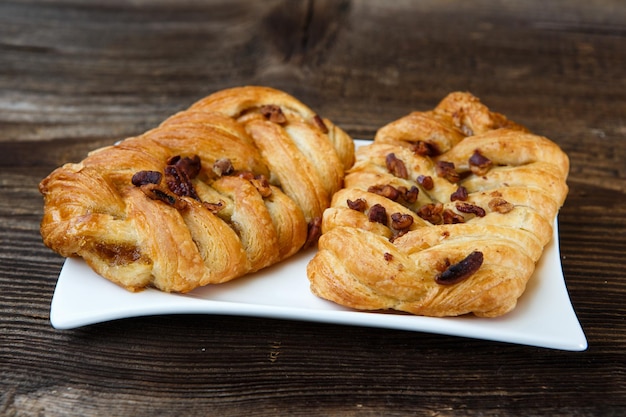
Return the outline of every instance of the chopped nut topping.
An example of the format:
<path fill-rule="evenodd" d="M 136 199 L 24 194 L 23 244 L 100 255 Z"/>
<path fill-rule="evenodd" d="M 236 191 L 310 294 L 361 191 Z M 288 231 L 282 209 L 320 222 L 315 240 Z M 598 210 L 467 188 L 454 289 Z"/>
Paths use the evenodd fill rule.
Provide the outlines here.
<path fill-rule="evenodd" d="M 255 174 L 253 172 L 249 171 L 240 171 L 237 175 L 241 178 L 249 180 L 247 181 L 251 181 L 255 178 Z"/>
<path fill-rule="evenodd" d="M 489 170 L 493 164 L 491 160 L 482 155 L 477 149 L 469 160 L 470 171 L 476 175 L 485 175 Z"/>
<path fill-rule="evenodd" d="M 230 159 L 226 158 L 222 158 L 215 161 L 213 165 L 212 169 L 215 174 L 219 176 L 226 176 L 231 174 L 235 171 L 232 163 Z"/>
<path fill-rule="evenodd" d="M 199 200 L 199 199 L 188 175 L 187 175 L 185 170 L 180 168 L 175 165 L 169 165 L 165 167 L 165 181 L 169 189 L 178 196 L 187 196 Z"/>
<path fill-rule="evenodd" d="M 452 201 L 466 201 L 468 197 L 468 192 L 466 188 L 462 186 L 459 186 L 455 192 L 451 194 L 450 199 Z"/>
<path fill-rule="evenodd" d="M 182 210 L 188 208 L 188 203 L 177 196 L 172 194 L 155 184 L 147 184 L 140 187 L 141 191 L 148 197 L 154 200 L 158 200 L 163 202 L 177 209 L 178 210 Z"/>
<path fill-rule="evenodd" d="M 399 178 L 403 178 L 404 179 L 408 178 L 408 175 L 406 167 L 403 161 L 397 158 L 394 153 L 391 153 L 386 156 L 386 166 L 389 172 L 395 176 Z"/>
<path fill-rule="evenodd" d="M 442 212 L 443 214 L 443 205 L 440 203 L 432 204 L 427 204 L 423 206 L 418 210 L 417 215 L 423 219 L 433 224 L 441 224 L 443 221 Z"/>
<path fill-rule="evenodd" d="M 388 223 L 387 215 L 385 207 L 379 204 L 374 204 L 369 210 L 368 217 L 369 221 L 378 223 L 382 224 L 386 226 Z"/>
<path fill-rule="evenodd" d="M 322 217 L 315 217 L 308 223 L 308 227 L 307 238 L 303 247 L 308 248 L 314 245 L 318 240 L 322 233 Z"/>
<path fill-rule="evenodd" d="M 423 156 L 427 156 L 431 157 L 439 154 L 439 150 L 437 149 L 436 145 L 423 141 L 417 141 L 411 145 L 411 150 L 416 154 Z"/>
<path fill-rule="evenodd" d="M 400 187 L 398 188 L 401 193 L 403 198 L 407 203 L 411 204 L 417 201 L 417 199 L 419 195 L 419 188 L 415 186 L 412 186 L 411 188 L 407 190 L 406 187 Z"/>
<path fill-rule="evenodd" d="M 215 214 L 224 209 L 225 205 L 225 204 L 221 199 L 219 202 L 215 203 L 203 202 L 202 205 L 210 211 Z"/>
<path fill-rule="evenodd" d="M 443 222 L 445 224 L 453 224 L 464 223 L 465 221 L 464 217 L 460 215 L 449 209 L 445 209 L 442 214 Z"/>
<path fill-rule="evenodd" d="M 201 170 L 201 163 L 200 159 L 196 154 L 192 157 L 183 157 L 177 155 L 168 159 L 164 172 L 165 184 L 161 184 L 162 174 L 156 171 L 140 171 L 133 175 L 131 180 L 132 184 L 140 188 L 143 193 L 151 199 L 161 201 L 179 210 L 183 210 L 189 207 L 189 203 L 180 197 L 190 197 L 200 202 L 206 208 L 215 214 L 225 206 L 222 201 L 215 203 L 202 202 L 198 196 L 191 180 L 197 176 Z"/>
<path fill-rule="evenodd" d="M 499 197 L 496 197 L 489 201 L 488 205 L 491 210 L 498 213 L 505 214 L 513 210 L 514 209 L 514 205 L 508 202 L 504 199 Z"/>
<path fill-rule="evenodd" d="M 436 169 L 437 175 L 444 178 L 453 183 L 460 181 L 460 176 L 458 172 L 456 172 L 454 163 L 445 161 L 438 161 L 436 165 Z"/>
<path fill-rule="evenodd" d="M 419 188 L 413 186 L 409 189 L 403 186 L 395 187 L 386 183 L 385 185 L 374 185 L 369 187 L 367 191 L 387 198 L 393 201 L 397 201 L 401 199 L 410 204 L 414 203 L 417 199 L 419 194 Z"/>
<path fill-rule="evenodd" d="M 175 156 L 169 159 L 167 162 L 168 165 L 174 165 L 179 170 L 184 172 L 190 179 L 194 179 L 199 173 L 201 169 L 201 162 L 199 156 L 195 155 L 192 157 L 187 157 Z"/>
<path fill-rule="evenodd" d="M 260 175 L 250 182 L 257 188 L 262 197 L 266 198 L 272 195 L 272 190 L 270 186 L 269 180 L 263 175 Z"/>
<path fill-rule="evenodd" d="M 479 217 L 484 217 L 486 214 L 485 210 L 482 208 L 473 204 L 465 202 L 457 202 L 456 205 L 457 210 L 463 213 L 473 214 Z"/>
<path fill-rule="evenodd" d="M 286 118 L 280 107 L 276 105 L 264 105 L 260 107 L 260 111 L 263 116 L 271 122 L 281 124 L 288 122 Z"/>
<path fill-rule="evenodd" d="M 400 192 L 394 187 L 390 185 L 386 184 L 387 185 L 374 185 L 369 187 L 367 191 L 387 198 L 393 201 L 397 201 L 400 196 Z"/>
<path fill-rule="evenodd" d="M 417 182 L 426 190 L 432 190 L 434 186 L 434 182 L 431 176 L 429 176 L 419 175 L 417 178 Z"/>
<path fill-rule="evenodd" d="M 364 212 L 366 208 L 366 200 L 365 200 L 361 198 L 356 199 L 358 200 L 353 201 L 348 199 L 347 201 L 347 205 L 350 209 L 355 210 L 360 212 Z"/>
<path fill-rule="evenodd" d="M 177 155 L 171 158 L 167 161 L 168 165 L 164 168 L 165 181 L 170 191 L 171 191 L 178 196 L 185 196 L 193 198 L 200 201 L 191 181 L 194 178 L 199 174 L 201 167 L 200 158 L 196 155 L 190 158 Z"/>
<path fill-rule="evenodd" d="M 391 217 L 392 222 L 391 227 L 396 230 L 405 230 L 409 228 L 413 224 L 414 220 L 412 216 L 408 214 L 405 214 L 397 212 L 392 214 Z"/>
<path fill-rule="evenodd" d="M 264 198 L 268 197 L 272 195 L 272 190 L 270 186 L 269 180 L 262 174 L 258 175 L 254 175 L 254 173 L 247 171 L 243 171 L 239 173 L 239 177 L 248 180 L 257 190 Z"/>
<path fill-rule="evenodd" d="M 468 278 L 480 269 L 483 263 L 484 259 L 483 253 L 479 251 L 474 251 L 458 263 L 451 265 L 444 271 L 435 277 L 436 282 L 441 285 L 450 285 L 458 283 Z"/>
<path fill-rule="evenodd" d="M 163 175 L 157 171 L 139 171 L 133 175 L 131 180 L 132 184 L 138 187 L 148 184 L 159 184 Z"/>
<path fill-rule="evenodd" d="M 171 206 L 179 210 L 187 208 L 187 202 L 179 198 L 184 196 L 193 198 L 200 201 L 191 181 L 194 178 L 199 174 L 201 167 L 200 159 L 196 154 L 192 157 L 182 157 L 178 155 L 168 159 L 164 174 L 165 184 L 167 187 L 159 185 L 163 176 L 160 172 L 154 171 L 140 171 L 133 175 L 131 180 L 132 184 L 140 188 L 145 195 L 154 200 L 162 201 Z"/>
<path fill-rule="evenodd" d="M 328 128 L 323 120 L 319 115 L 315 115 L 313 119 L 314 122 L 316 126 L 318 126 L 322 132 L 322 133 L 326 134 L 330 133 L 329 132 Z"/>

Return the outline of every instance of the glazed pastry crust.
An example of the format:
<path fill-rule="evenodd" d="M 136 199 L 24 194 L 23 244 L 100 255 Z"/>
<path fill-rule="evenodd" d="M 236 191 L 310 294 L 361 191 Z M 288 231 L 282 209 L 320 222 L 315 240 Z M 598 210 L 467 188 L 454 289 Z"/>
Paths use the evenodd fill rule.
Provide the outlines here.
<path fill-rule="evenodd" d="M 432 111 L 412 113 L 381 128 L 372 143 L 357 150 L 356 162 L 345 177 L 345 188 L 335 194 L 331 207 L 324 213 L 319 251 L 307 267 L 312 293 L 345 306 L 362 310 L 381 310 L 392 309 L 425 316 L 455 316 L 471 313 L 485 317 L 500 316 L 512 310 L 525 289 L 545 246 L 551 240 L 554 220 L 567 195 L 568 157 L 556 144 L 491 111 L 470 93 L 451 93 Z M 464 276 L 456 283 L 437 282 L 441 276 Z M 400 193 L 382 191 L 388 184 Z"/>
<path fill-rule="evenodd" d="M 159 126 L 139 136 L 126 139 L 115 145 L 92 151 L 81 163 L 69 163 L 55 170 L 39 184 L 44 198 L 44 213 L 41 225 L 41 233 L 45 244 L 65 257 L 80 256 L 100 275 L 132 291 L 152 286 L 164 291 L 185 292 L 207 284 L 224 282 L 284 260 L 318 237 L 308 231 L 329 205 L 333 194 L 342 186 L 345 169 L 354 163 L 354 144 L 349 136 L 329 120 L 320 118 L 315 112 L 293 97 L 281 91 L 265 87 L 247 86 L 220 91 L 197 102 L 188 109 L 170 117 Z M 185 167 L 170 171 L 177 160 L 192 161 L 198 156 L 199 170 L 192 175 Z M 162 175 L 156 183 L 145 181 L 133 184 L 133 176 L 153 171 Z M 167 177 L 166 172 L 178 173 L 179 177 Z"/>

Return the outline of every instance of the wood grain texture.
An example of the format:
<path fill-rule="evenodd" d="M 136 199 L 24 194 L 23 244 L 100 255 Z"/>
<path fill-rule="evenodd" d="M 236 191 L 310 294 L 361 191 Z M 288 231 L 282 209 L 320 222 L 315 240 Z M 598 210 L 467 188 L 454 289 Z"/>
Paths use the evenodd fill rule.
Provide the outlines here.
<path fill-rule="evenodd" d="M 0 416 L 190 415 L 471 416 L 536 415 L 618 416 L 626 409 L 626 307 L 626 269 L 623 265 L 626 243 L 626 7 L 620 0 L 495 2 L 427 1 L 219 1 L 117 0 L 104 2 L 8 0 L 0 3 L 0 304 Z M 589 341 L 588 351 L 573 353 L 421 333 L 226 316 L 163 316 L 123 320 L 66 331 L 53 330 L 49 322 L 50 301 L 63 260 L 42 245 L 38 229 L 43 207 L 36 184 L 60 163 L 81 160 L 88 151 L 151 128 L 167 116 L 217 89 L 244 84 L 268 85 L 288 91 L 358 138 L 372 138 L 377 128 L 411 111 L 431 108 L 450 90 L 471 91 L 490 107 L 556 141 L 571 157 L 570 193 L 559 217 L 562 264 L 572 301 Z"/>

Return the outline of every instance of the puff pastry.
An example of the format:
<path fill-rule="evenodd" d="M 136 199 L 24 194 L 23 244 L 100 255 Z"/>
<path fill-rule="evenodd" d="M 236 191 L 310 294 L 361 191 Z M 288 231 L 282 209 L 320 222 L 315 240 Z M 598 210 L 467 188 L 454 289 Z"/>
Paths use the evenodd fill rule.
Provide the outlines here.
<path fill-rule="evenodd" d="M 413 112 L 379 129 L 373 143 L 357 150 L 356 162 L 345 177 L 345 188 L 335 194 L 331 207 L 324 214 L 319 249 L 307 269 L 312 291 L 318 296 L 348 307 L 364 310 L 398 310 L 418 315 L 437 316 L 456 316 L 470 313 L 484 317 L 500 316 L 512 310 L 525 289 L 545 246 L 551 239 L 554 219 L 567 194 L 568 157 L 556 144 L 546 138 L 532 134 L 525 128 L 490 110 L 471 94 L 458 92 L 448 95 L 433 111 Z"/>
<path fill-rule="evenodd" d="M 350 137 L 330 121 L 322 118 L 301 102 L 284 92 L 265 87 L 247 86 L 216 92 L 166 120 L 158 127 L 139 136 L 126 139 L 115 145 L 92 151 L 81 163 L 69 163 L 57 169 L 42 181 L 39 188 L 44 197 L 44 213 L 41 225 L 41 233 L 45 244 L 65 257 L 80 256 L 99 274 L 133 292 L 151 285 L 163 291 L 185 292 L 210 283 L 221 283 L 268 266 L 289 257 L 318 237 L 322 213 L 329 205 L 333 194 L 341 187 L 345 170 L 354 162 L 354 144 Z"/>

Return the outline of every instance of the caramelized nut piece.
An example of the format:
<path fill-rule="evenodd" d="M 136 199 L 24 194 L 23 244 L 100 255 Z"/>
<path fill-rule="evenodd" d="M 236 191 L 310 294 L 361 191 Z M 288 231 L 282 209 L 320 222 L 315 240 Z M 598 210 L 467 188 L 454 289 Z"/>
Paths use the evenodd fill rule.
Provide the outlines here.
<path fill-rule="evenodd" d="M 455 192 L 451 194 L 450 199 L 450 201 L 466 201 L 468 197 L 468 192 L 466 188 L 462 186 L 459 186 Z"/>
<path fill-rule="evenodd" d="M 432 177 L 430 176 L 419 175 L 417 178 L 417 182 L 426 190 L 432 190 L 434 186 L 434 183 Z"/>
<path fill-rule="evenodd" d="M 182 157 L 178 155 L 169 159 L 164 170 L 165 177 L 165 181 L 170 191 L 171 191 L 178 196 L 185 196 L 193 198 L 200 201 L 191 181 L 194 178 L 198 175 L 201 169 L 201 164 L 200 159 L 196 154 L 192 157 Z"/>
<path fill-rule="evenodd" d="M 436 282 L 441 285 L 450 285 L 458 283 L 468 278 L 476 272 L 478 271 L 482 264 L 484 259 L 483 253 L 479 251 L 474 251 L 467 256 L 466 258 L 455 264 L 451 265 L 444 271 L 435 277 Z"/>
<path fill-rule="evenodd" d="M 392 214 L 391 217 L 392 222 L 391 227 L 396 230 L 405 230 L 409 228 L 413 224 L 414 220 L 412 216 L 408 214 L 405 214 L 397 212 Z"/>
<path fill-rule="evenodd" d="M 261 195 L 262 197 L 266 198 L 272 195 L 272 190 L 270 186 L 269 180 L 263 175 L 259 175 L 250 181 L 255 187 Z"/>
<path fill-rule="evenodd" d="M 318 240 L 322 233 L 322 217 L 315 217 L 308 223 L 308 227 L 307 238 L 302 248 L 308 248 L 314 245 Z"/>
<path fill-rule="evenodd" d="M 241 171 L 238 173 L 238 177 L 245 179 L 249 180 L 247 181 L 251 181 L 255 178 L 255 174 L 253 172 L 249 171 Z"/>
<path fill-rule="evenodd" d="M 411 204 L 416 202 L 419 195 L 419 188 L 415 186 L 413 186 L 408 190 L 404 189 L 402 195 L 403 199 L 408 203 Z"/>
<path fill-rule="evenodd" d="M 396 188 L 392 186 L 387 184 L 388 185 L 376 185 L 368 187 L 368 192 L 370 192 L 387 198 L 393 201 L 397 201 L 400 196 L 400 192 Z"/>
<path fill-rule="evenodd" d="M 444 178 L 453 183 L 460 181 L 460 176 L 458 172 L 456 172 L 454 163 L 445 161 L 438 161 L 436 165 L 436 169 L 437 175 Z"/>
<path fill-rule="evenodd" d="M 202 205 L 211 212 L 215 214 L 222 210 L 225 206 L 225 203 L 221 200 L 217 203 L 215 203 L 203 202 Z"/>
<path fill-rule="evenodd" d="M 213 165 L 212 169 L 215 174 L 219 176 L 226 176 L 231 174 L 234 172 L 234 168 L 230 159 L 226 158 L 222 158 L 215 161 Z"/>
<path fill-rule="evenodd" d="M 328 134 L 329 132 L 328 128 L 321 117 L 319 115 L 315 115 L 313 119 L 314 123 L 324 134 Z"/>
<path fill-rule="evenodd" d="M 361 198 L 356 199 L 358 200 L 353 201 L 349 199 L 346 201 L 347 205 L 350 209 L 355 210 L 360 212 L 364 212 L 366 208 L 366 201 Z"/>
<path fill-rule="evenodd" d="M 501 214 L 506 214 L 514 209 L 514 205 L 508 202 L 504 198 L 496 197 L 489 201 L 488 206 L 492 211 L 497 212 Z"/>
<path fill-rule="evenodd" d="M 200 158 L 196 155 L 192 157 L 182 157 L 178 155 L 168 159 L 164 172 L 165 184 L 167 187 L 159 185 L 163 176 L 160 172 L 154 171 L 140 171 L 133 175 L 131 181 L 135 186 L 140 187 L 141 191 L 148 197 L 154 200 L 162 201 L 175 208 L 181 210 L 187 208 L 187 202 L 178 197 L 190 197 L 200 201 L 191 181 L 200 172 L 201 166 Z"/>
<path fill-rule="evenodd" d="M 411 145 L 411 150 L 416 154 L 423 156 L 427 156 L 431 157 L 440 154 L 436 146 L 436 145 L 423 141 L 417 141 Z"/>
<path fill-rule="evenodd" d="M 184 172 L 190 179 L 194 179 L 199 173 L 201 169 L 201 161 L 198 155 L 195 155 L 191 157 L 182 157 L 178 155 L 171 158 L 167 161 L 167 165 L 173 165 L 179 170 Z"/>
<path fill-rule="evenodd" d="M 379 204 L 374 204 L 369 210 L 368 217 L 369 221 L 378 223 L 382 224 L 386 226 L 388 223 L 387 215 L 385 207 Z"/>
<path fill-rule="evenodd" d="M 440 203 L 432 204 L 427 204 L 421 207 L 417 212 L 418 216 L 427 221 L 433 224 L 441 224 L 443 221 L 442 212 L 443 214 L 443 205 Z"/>
<path fill-rule="evenodd" d="M 397 158 L 394 153 L 391 153 L 386 156 L 386 160 L 385 160 L 388 171 L 396 177 L 405 179 L 408 178 L 408 175 L 406 167 L 403 161 Z"/>
<path fill-rule="evenodd" d="M 260 111 L 263 116 L 271 122 L 279 124 L 283 124 L 287 122 L 286 118 L 280 107 L 276 105 L 264 105 L 260 107 Z"/>
<path fill-rule="evenodd" d="M 262 197 L 269 197 L 272 193 L 269 181 L 264 175 L 256 175 L 249 171 L 242 171 L 238 173 L 238 177 L 242 178 L 249 181 L 255 187 Z"/>
<path fill-rule="evenodd" d="M 445 209 L 442 214 L 443 222 L 445 224 L 453 224 L 464 223 L 465 221 L 464 217 L 460 215 L 449 209 Z"/>
<path fill-rule="evenodd" d="M 478 217 L 484 217 L 486 214 L 485 210 L 482 208 L 473 204 L 465 202 L 457 202 L 456 205 L 457 210 L 463 213 L 473 214 L 477 216 Z"/>
<path fill-rule="evenodd" d="M 476 175 L 485 175 L 489 170 L 493 164 L 491 160 L 482 155 L 477 149 L 469 160 L 470 171 Z"/>
<path fill-rule="evenodd" d="M 148 184 L 159 184 L 163 175 L 157 171 L 139 171 L 133 175 L 131 180 L 132 184 L 138 187 Z"/>
<path fill-rule="evenodd" d="M 187 196 L 199 200 L 190 178 L 186 173 L 185 169 L 175 165 L 169 165 L 165 167 L 165 181 L 169 189 L 178 196 Z"/>
<path fill-rule="evenodd" d="M 141 191 L 148 197 L 155 200 L 161 201 L 173 207 L 178 210 L 182 210 L 186 209 L 188 205 L 187 202 L 175 195 L 169 193 L 155 184 L 147 184 L 140 187 Z"/>

